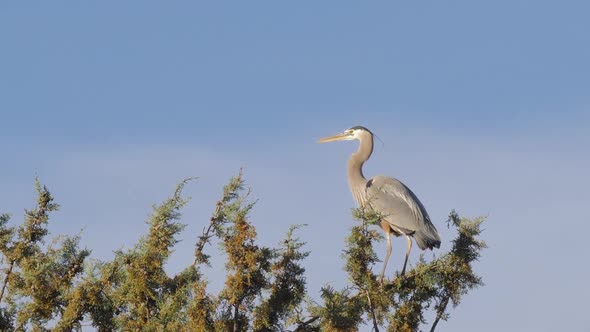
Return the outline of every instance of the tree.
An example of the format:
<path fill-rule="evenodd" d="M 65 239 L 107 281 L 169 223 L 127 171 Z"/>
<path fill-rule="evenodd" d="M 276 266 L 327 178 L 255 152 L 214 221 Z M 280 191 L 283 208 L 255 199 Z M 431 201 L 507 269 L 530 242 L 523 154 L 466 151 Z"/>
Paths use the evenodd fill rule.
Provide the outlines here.
<path fill-rule="evenodd" d="M 182 189 L 191 179 L 182 181 L 169 199 L 156 206 L 148 222 L 149 230 L 131 250 L 117 252 L 111 261 L 88 260 L 91 251 L 79 248 L 79 237 L 59 237 L 48 245 L 44 245 L 50 213 L 59 208 L 46 188 L 36 182 L 38 198 L 36 207 L 26 211 L 24 223 L 18 227 L 9 225 L 10 215 L 0 214 L 0 250 L 2 257 L 4 278 L 0 293 L 0 329 L 4 331 L 76 331 L 88 324 L 100 331 L 356 331 L 361 326 L 369 326 L 376 331 L 416 331 L 429 323 L 430 331 L 434 331 L 438 323 L 449 318 L 449 303 L 457 307 L 463 295 L 483 283 L 472 268 L 486 244 L 478 239 L 483 218 L 469 219 L 459 217 L 453 210 L 447 224 L 458 232 L 450 251 L 429 262 L 421 257 L 417 265 L 402 276 L 398 275 L 392 280 L 381 283 L 371 269 L 378 261 L 372 245 L 381 238 L 375 227 L 380 217 L 370 210 L 356 209 L 352 213 L 357 222 L 351 229 L 344 254 L 346 272 L 350 285 L 340 290 L 325 285 L 316 301 L 307 293 L 304 262 L 309 253 L 303 249 L 305 244 L 295 234 L 302 225 L 293 225 L 275 248 L 258 245 L 256 230 L 248 216 L 255 204 L 250 198 L 250 191 L 245 189 L 241 172 L 225 186 L 211 218 L 197 239 L 193 263 L 175 276 L 168 276 L 164 267 L 184 226 L 180 221 L 180 210 L 188 201 L 182 197 Z M 224 288 L 217 294 L 210 293 L 202 267 L 211 264 L 211 245 L 216 243 L 227 259 Z M 429 313 L 435 316 L 427 319 Z"/>

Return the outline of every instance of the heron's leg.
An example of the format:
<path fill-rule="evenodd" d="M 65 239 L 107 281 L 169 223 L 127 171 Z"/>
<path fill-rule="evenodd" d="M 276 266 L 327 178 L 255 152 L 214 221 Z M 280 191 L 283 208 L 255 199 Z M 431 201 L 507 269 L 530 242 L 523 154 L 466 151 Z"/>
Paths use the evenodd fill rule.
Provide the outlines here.
<path fill-rule="evenodd" d="M 401 274 L 402 275 L 406 274 L 405 273 L 406 268 L 409 256 L 412 246 L 412 241 L 410 237 L 411 236 L 406 235 L 407 241 L 407 250 L 405 260 Z"/>
<path fill-rule="evenodd" d="M 387 253 L 384 261 L 380 279 L 381 284 L 383 281 L 384 275 L 388 261 L 389 257 L 390 259 L 391 251 L 391 234 L 390 232 L 386 232 L 387 244 Z"/>

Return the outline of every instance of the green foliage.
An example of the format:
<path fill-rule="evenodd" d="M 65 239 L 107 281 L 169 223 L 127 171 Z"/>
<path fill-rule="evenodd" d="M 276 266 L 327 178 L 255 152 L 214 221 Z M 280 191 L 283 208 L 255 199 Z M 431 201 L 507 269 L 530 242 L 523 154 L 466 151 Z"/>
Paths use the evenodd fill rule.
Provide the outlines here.
<path fill-rule="evenodd" d="M 340 291 L 328 285 L 322 288 L 317 304 L 306 291 L 305 269 L 301 263 L 310 254 L 303 249 L 305 244 L 294 233 L 304 225 L 292 226 L 276 248 L 258 245 L 257 232 L 249 217 L 256 201 L 250 201 L 241 172 L 225 186 L 208 224 L 197 238 L 194 254 L 194 263 L 171 277 L 164 268 L 185 225 L 179 222 L 181 208 L 189 201 L 182 196 L 182 190 L 190 179 L 181 182 L 170 198 L 154 208 L 148 223 L 147 234 L 130 250 L 117 252 L 111 261 L 104 262 L 89 259 L 90 251 L 79 248 L 79 236 L 70 237 L 60 236 L 45 244 L 50 213 L 59 209 L 48 190 L 36 181 L 37 203 L 34 208 L 25 212 L 25 220 L 21 226 L 9 226 L 10 214 L 0 214 L 0 248 L 3 276 L 0 291 L 0 331 L 79 331 L 83 325 L 90 325 L 99 331 L 356 331 L 364 326 L 391 331 L 417 331 L 429 322 L 433 332 L 439 321 L 449 319 L 448 304 L 458 305 L 462 297 L 475 287 L 482 285 L 482 279 L 473 272 L 473 264 L 486 244 L 478 239 L 482 218 L 472 220 L 461 218 L 453 210 L 447 224 L 458 232 L 450 251 L 429 262 L 421 257 L 413 269 L 382 283 L 372 271 L 379 262 L 373 246 L 383 238 L 375 225 L 379 225 L 379 216 L 368 210 L 356 209 L 352 214 L 358 222 L 352 228 L 343 254 L 349 285 Z M 211 257 L 220 254 L 226 258 L 226 275 L 223 289 L 214 295 L 208 289 L 208 283 L 201 269 L 212 264 Z M 209 251 L 219 249 L 218 254 Z"/>
<path fill-rule="evenodd" d="M 256 232 L 254 227 L 248 220 L 248 215 L 255 203 L 248 201 L 249 191 L 244 190 L 241 172 L 237 177 L 232 178 L 224 189 L 222 197 L 218 202 L 210 223 L 198 240 L 195 253 L 195 264 L 210 264 L 209 255 L 204 253 L 205 245 L 211 242 L 214 236 L 218 239 L 221 247 L 227 257 L 225 286 L 218 296 L 206 295 L 202 285 L 199 303 L 205 304 L 200 307 L 193 306 L 195 313 L 202 325 L 209 327 L 203 330 L 236 331 L 272 331 L 281 330 L 292 321 L 305 296 L 305 270 L 299 263 L 309 254 L 301 250 L 304 244 L 294 237 L 294 232 L 298 227 L 291 227 L 286 238 L 278 248 L 262 247 L 256 244 Z"/>
<path fill-rule="evenodd" d="M 267 298 L 263 299 L 261 303 L 255 310 L 254 331 L 273 331 L 281 327 L 280 322 L 293 322 L 298 308 L 304 299 L 305 293 L 306 280 L 304 276 L 305 269 L 298 263 L 307 257 L 310 253 L 301 251 L 304 244 L 299 239 L 294 237 L 294 231 L 301 226 L 292 226 L 288 232 L 286 238 L 282 243 L 280 248 L 273 253 L 275 260 L 272 264 L 271 269 L 273 280 L 268 287 L 270 294 Z"/>
<path fill-rule="evenodd" d="M 5 262 L 3 282 L 0 291 L 0 303 L 5 303 L 2 309 L 0 326 L 4 329 L 12 329 L 16 331 L 23 331 L 29 329 L 43 331 L 49 321 L 58 317 L 75 297 L 72 289 L 77 278 L 82 272 L 85 259 L 91 253 L 87 250 L 78 248 L 79 237 L 61 237 L 51 242 L 49 246 L 43 247 L 45 237 L 48 233 L 47 226 L 50 213 L 57 210 L 59 206 L 53 202 L 53 198 L 46 187 L 41 187 L 40 183 L 36 180 L 35 185 L 37 193 L 37 204 L 35 208 L 25 211 L 25 222 L 19 227 L 8 227 L 8 215 L 3 215 L 0 219 L 0 250 Z"/>
<path fill-rule="evenodd" d="M 462 296 L 472 289 L 483 284 L 481 278 L 474 273 L 472 265 L 479 257 L 481 249 L 485 248 L 485 243 L 477 238 L 481 232 L 480 226 L 484 219 L 480 218 L 473 219 L 461 218 L 453 210 L 449 217 L 448 226 L 456 229 L 457 237 L 452 241 L 453 245 L 451 251 L 430 262 L 426 262 L 422 256 L 416 266 L 403 275 L 396 275 L 394 279 L 380 285 L 371 268 L 377 261 L 372 244 L 381 237 L 368 227 L 377 223 L 378 217 L 371 211 L 356 209 L 353 214 L 360 223 L 352 227 L 345 252 L 346 268 L 351 285 L 339 292 L 329 287 L 323 289 L 322 294 L 324 305 L 313 308 L 312 314 L 320 318 L 316 324 L 326 331 L 351 329 L 356 330 L 361 323 L 370 324 L 375 332 L 384 327 L 389 331 L 418 331 L 427 321 L 425 314 L 430 309 L 435 312 L 430 331 L 434 331 L 439 321 L 448 319 L 447 306 L 450 300 L 454 307 L 459 304 Z"/>
<path fill-rule="evenodd" d="M 181 197 L 182 189 L 188 180 L 184 180 L 176 189 L 172 197 L 163 202 L 160 206 L 154 207 L 154 211 L 148 223 L 149 227 L 148 235 L 140 240 L 136 247 L 128 252 L 118 252 L 115 259 L 118 267 L 113 286 L 102 291 L 113 302 L 115 311 L 115 326 L 127 331 L 154 331 L 169 330 L 174 327 L 173 322 L 184 318 L 182 311 L 172 309 L 187 302 L 190 284 L 197 280 L 197 271 L 192 266 L 171 279 L 164 270 L 164 264 L 171 254 L 173 246 L 179 241 L 175 238 L 185 226 L 177 222 L 180 217 L 179 210 L 188 202 Z"/>

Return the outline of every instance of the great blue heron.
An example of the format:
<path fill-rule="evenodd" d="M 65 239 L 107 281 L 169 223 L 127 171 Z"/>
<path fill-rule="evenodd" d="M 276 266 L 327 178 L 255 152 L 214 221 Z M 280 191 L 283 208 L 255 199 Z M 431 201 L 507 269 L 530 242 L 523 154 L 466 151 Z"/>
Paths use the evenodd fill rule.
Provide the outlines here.
<path fill-rule="evenodd" d="M 373 133 L 365 127 L 357 126 L 345 130 L 339 134 L 320 139 L 320 143 L 344 140 L 359 140 L 358 150 L 349 158 L 347 174 L 349 186 L 353 196 L 359 206 L 367 205 L 382 217 L 380 224 L 386 234 L 387 242 L 387 252 L 380 277 L 382 281 L 391 251 L 391 235 L 398 236 L 405 235 L 407 240 L 407 251 L 401 275 L 405 273 L 407 263 L 412 244 L 411 236 L 415 238 L 416 243 L 422 250 L 440 247 L 440 237 L 425 208 L 414 193 L 400 181 L 394 178 L 383 176 L 376 176 L 369 180 L 364 177 L 362 167 L 372 154 L 373 148 Z"/>

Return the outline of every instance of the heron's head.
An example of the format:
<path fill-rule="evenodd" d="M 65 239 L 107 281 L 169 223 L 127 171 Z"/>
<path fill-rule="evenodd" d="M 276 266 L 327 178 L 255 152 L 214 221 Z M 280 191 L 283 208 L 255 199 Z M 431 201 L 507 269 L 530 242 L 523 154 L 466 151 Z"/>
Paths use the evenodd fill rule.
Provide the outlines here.
<path fill-rule="evenodd" d="M 319 143 L 324 143 L 336 141 L 349 140 L 361 140 L 363 137 L 372 138 L 373 134 L 370 130 L 362 126 L 355 126 L 345 130 L 341 133 L 331 136 L 319 139 Z"/>

